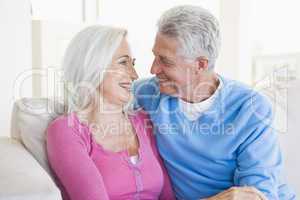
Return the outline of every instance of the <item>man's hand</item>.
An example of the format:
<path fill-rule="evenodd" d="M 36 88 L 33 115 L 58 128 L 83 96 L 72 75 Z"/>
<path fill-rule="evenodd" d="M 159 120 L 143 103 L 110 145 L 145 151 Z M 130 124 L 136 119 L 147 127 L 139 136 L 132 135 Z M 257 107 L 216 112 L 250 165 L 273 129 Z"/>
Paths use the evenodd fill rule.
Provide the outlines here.
<path fill-rule="evenodd" d="M 246 186 L 248 187 L 232 187 L 216 195 L 209 198 L 203 199 L 206 200 L 267 200 L 267 199 L 262 192 L 261 192 L 254 187 L 250 187 Z"/>

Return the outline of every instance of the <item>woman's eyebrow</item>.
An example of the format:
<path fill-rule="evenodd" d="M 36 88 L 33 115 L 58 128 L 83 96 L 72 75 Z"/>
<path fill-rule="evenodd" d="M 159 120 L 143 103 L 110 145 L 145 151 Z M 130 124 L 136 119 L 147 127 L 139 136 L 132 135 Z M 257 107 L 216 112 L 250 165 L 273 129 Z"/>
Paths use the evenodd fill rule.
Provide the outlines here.
<path fill-rule="evenodd" d="M 123 55 L 119 57 L 116 59 L 127 58 L 129 59 L 132 58 L 128 55 Z"/>

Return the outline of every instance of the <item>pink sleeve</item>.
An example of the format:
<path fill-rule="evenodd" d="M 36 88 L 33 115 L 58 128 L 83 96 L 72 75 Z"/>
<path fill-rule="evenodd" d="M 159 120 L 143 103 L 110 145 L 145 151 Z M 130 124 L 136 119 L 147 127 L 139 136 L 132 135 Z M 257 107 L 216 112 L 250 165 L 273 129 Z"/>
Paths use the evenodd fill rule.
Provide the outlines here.
<path fill-rule="evenodd" d="M 163 171 L 164 181 L 164 182 L 161 194 L 159 198 L 159 200 L 176 200 L 172 187 L 169 176 L 166 169 L 162 159 L 159 154 L 158 151 L 156 143 L 155 137 L 153 134 L 152 124 L 150 121 L 150 119 L 146 119 L 147 121 L 147 132 L 148 132 L 151 143 L 152 149 L 160 164 Z"/>
<path fill-rule="evenodd" d="M 68 126 L 67 122 L 64 118 L 57 120 L 50 125 L 47 130 L 47 152 L 50 165 L 55 174 L 72 200 L 108 200 L 109 198 L 104 185 L 103 178 L 94 164 L 88 153 L 88 145 L 87 139 L 84 138 L 83 133 L 79 133 L 76 129 Z"/>

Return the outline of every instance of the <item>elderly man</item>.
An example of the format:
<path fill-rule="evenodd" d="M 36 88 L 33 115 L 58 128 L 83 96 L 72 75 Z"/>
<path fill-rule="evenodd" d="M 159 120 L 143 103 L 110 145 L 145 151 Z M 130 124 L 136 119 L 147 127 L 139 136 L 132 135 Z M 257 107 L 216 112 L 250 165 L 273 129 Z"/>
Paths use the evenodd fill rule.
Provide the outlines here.
<path fill-rule="evenodd" d="M 158 30 L 153 50 L 155 58 L 150 71 L 156 77 L 135 82 L 133 89 L 136 97 L 136 105 L 141 107 L 148 112 L 154 127 L 158 147 L 172 181 L 173 186 L 177 199 L 244 199 L 268 199 L 275 200 L 296 199 L 285 183 L 282 173 L 282 159 L 276 135 L 271 125 L 272 121 L 272 111 L 269 102 L 261 95 L 239 82 L 228 79 L 215 73 L 214 69 L 220 46 L 220 34 L 218 22 L 212 14 L 203 8 L 195 6 L 179 6 L 166 11 L 158 21 Z"/>

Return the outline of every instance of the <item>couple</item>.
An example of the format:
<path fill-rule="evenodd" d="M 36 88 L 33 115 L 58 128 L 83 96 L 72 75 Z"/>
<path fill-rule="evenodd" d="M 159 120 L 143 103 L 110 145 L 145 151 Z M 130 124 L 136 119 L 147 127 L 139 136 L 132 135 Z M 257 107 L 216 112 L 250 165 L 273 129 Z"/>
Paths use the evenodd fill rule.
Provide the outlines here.
<path fill-rule="evenodd" d="M 68 103 L 68 112 L 54 120 L 47 129 L 47 150 L 49 163 L 65 200 L 147 199 L 151 200 L 158 199 L 164 200 L 181 199 L 189 200 L 204 199 L 210 200 L 219 199 L 229 200 L 233 199 L 252 200 L 256 199 L 285 200 L 295 198 L 285 183 L 282 176 L 282 159 L 276 135 L 271 126 L 272 111 L 268 102 L 259 94 L 238 82 L 230 80 L 216 74 L 214 68 L 220 47 L 220 35 L 218 22 L 214 16 L 205 9 L 195 6 L 178 6 L 167 11 L 160 17 L 153 53 L 155 57 L 150 71 L 156 77 L 139 81 L 134 66 L 134 62 L 126 39 L 127 31 L 122 29 L 102 26 L 91 26 L 78 33 L 71 42 L 65 54 L 63 65 L 66 80 L 69 86 Z"/>

